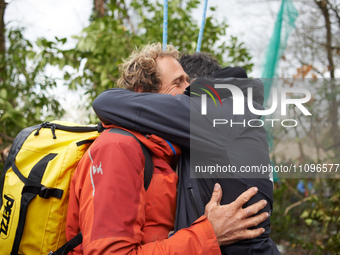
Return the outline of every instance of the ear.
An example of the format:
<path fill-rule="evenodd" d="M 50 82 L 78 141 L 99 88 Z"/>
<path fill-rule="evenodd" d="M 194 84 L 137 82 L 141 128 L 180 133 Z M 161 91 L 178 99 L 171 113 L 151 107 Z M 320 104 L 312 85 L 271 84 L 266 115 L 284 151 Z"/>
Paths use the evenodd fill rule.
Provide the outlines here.
<path fill-rule="evenodd" d="M 142 85 L 137 85 L 135 88 L 135 92 L 140 93 L 144 92 L 143 91 Z"/>

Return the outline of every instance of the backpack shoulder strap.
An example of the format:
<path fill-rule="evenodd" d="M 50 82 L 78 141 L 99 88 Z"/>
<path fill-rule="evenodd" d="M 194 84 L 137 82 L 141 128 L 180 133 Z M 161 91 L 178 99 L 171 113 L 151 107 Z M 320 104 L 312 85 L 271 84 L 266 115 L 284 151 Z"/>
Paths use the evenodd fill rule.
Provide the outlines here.
<path fill-rule="evenodd" d="M 2 193 L 5 180 L 5 177 L 8 170 L 12 166 L 15 161 L 15 158 L 20 150 L 23 144 L 26 140 L 29 135 L 35 130 L 39 128 L 40 125 L 34 125 L 36 126 L 29 127 L 22 130 L 16 137 L 12 145 L 6 161 L 4 165 L 3 172 L 2 170 L 0 181 L 0 209 L 3 203 L 2 199 L 3 195 Z"/>
<path fill-rule="evenodd" d="M 78 234 L 71 239 L 56 251 L 54 252 L 52 251 L 47 254 L 48 255 L 66 255 L 75 248 L 82 243 L 82 234 L 80 231 Z"/>
<path fill-rule="evenodd" d="M 145 190 L 147 190 L 151 181 L 153 173 L 153 163 L 150 150 L 142 143 L 140 141 L 135 135 L 125 130 L 117 128 L 111 128 L 108 132 L 120 134 L 133 137 L 140 145 L 144 155 L 145 159 L 145 163 L 144 180 L 144 186 Z"/>
<path fill-rule="evenodd" d="M 117 128 L 111 128 L 108 132 L 120 134 L 133 137 L 140 145 L 144 155 L 145 159 L 144 183 L 144 185 L 145 190 L 147 190 L 150 184 L 152 178 L 153 172 L 153 163 L 151 153 L 149 149 L 142 143 L 139 140 L 135 135 L 125 130 Z M 48 255 L 66 255 L 76 247 L 82 243 L 82 234 L 80 231 L 78 234 L 71 239 L 56 251 L 54 252 L 51 251 Z"/>

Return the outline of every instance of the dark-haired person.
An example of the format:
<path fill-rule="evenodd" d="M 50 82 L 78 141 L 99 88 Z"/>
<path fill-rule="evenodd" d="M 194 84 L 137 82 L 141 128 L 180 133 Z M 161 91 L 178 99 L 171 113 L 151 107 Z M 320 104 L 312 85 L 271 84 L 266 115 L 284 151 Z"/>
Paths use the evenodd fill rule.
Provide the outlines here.
<path fill-rule="evenodd" d="M 201 52 L 198 53 L 182 55 L 178 60 L 184 70 L 190 78 L 190 80 L 197 79 L 195 78 L 202 77 L 209 77 L 209 76 L 222 68 L 221 66 L 216 59 L 212 57 L 212 55 L 207 53 Z"/>
<path fill-rule="evenodd" d="M 153 176 L 149 187 L 146 192 L 143 186 L 144 164 L 144 156 L 138 143 L 134 138 L 112 133 L 110 129 L 103 132 L 90 147 L 87 154 L 82 158 L 72 179 L 66 230 L 66 234 L 68 241 L 81 230 L 83 237 L 82 247 L 76 249 L 72 254 L 220 254 L 219 245 L 227 245 L 242 239 L 247 239 L 258 236 L 264 232 L 263 228 L 248 230 L 269 217 L 268 213 L 264 212 L 256 216 L 250 218 L 264 208 L 266 201 L 264 200 L 245 208 L 241 208 L 258 191 L 254 188 L 250 188 L 229 205 L 219 205 L 222 194 L 221 186 L 216 184 L 209 203 L 198 219 L 187 228 L 179 230 L 171 237 L 167 238 L 170 231 L 174 226 L 176 203 L 177 176 L 173 164 L 176 157 L 180 151 L 176 145 L 154 135 L 145 136 L 133 131 L 134 135 L 152 152 L 154 167 Z M 164 52 L 160 44 L 147 46 L 140 52 L 135 52 L 126 62 L 121 81 L 131 89 L 142 92 L 146 90 L 156 92 L 162 92 L 174 95 L 184 90 L 188 85 L 188 77 L 176 59 L 178 52 L 171 46 Z"/>

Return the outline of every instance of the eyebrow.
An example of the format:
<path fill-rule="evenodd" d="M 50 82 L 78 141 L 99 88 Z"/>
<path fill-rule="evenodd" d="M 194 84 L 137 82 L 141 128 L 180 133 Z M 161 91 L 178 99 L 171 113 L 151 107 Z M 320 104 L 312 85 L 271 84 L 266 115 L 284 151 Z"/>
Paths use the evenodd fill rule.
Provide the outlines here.
<path fill-rule="evenodd" d="M 174 79 L 173 80 L 172 82 L 176 82 L 175 81 L 182 78 L 183 76 L 185 79 L 186 80 L 190 79 L 188 75 L 186 74 L 187 75 L 182 74 L 181 75 Z"/>

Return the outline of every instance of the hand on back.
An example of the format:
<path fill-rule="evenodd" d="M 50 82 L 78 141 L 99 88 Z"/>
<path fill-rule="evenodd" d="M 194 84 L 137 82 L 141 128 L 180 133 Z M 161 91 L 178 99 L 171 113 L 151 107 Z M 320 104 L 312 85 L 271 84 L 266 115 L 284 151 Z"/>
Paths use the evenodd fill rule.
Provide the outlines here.
<path fill-rule="evenodd" d="M 262 200 L 244 209 L 241 207 L 252 197 L 257 193 L 258 189 L 254 187 L 249 189 L 243 193 L 232 203 L 225 205 L 219 205 L 222 197 L 222 190 L 219 184 L 215 184 L 214 190 L 211 199 L 205 208 L 205 214 L 212 226 L 220 246 L 224 245 L 228 245 L 244 239 L 251 239 L 261 235 L 265 231 L 264 228 L 258 228 L 250 231 L 248 228 L 254 227 L 265 220 L 269 217 L 269 213 L 265 212 L 257 216 L 253 216 L 265 207 L 267 203 L 267 200 Z"/>

